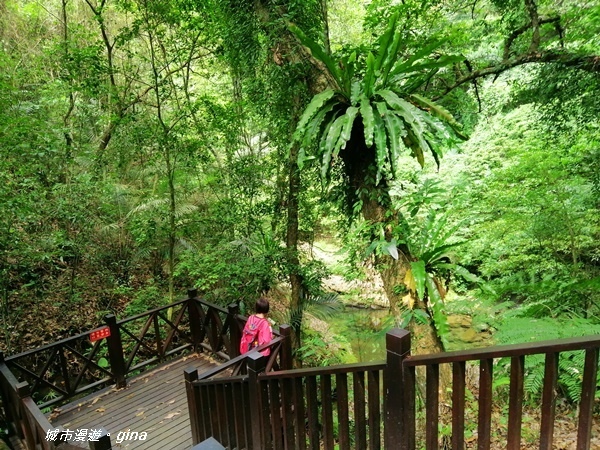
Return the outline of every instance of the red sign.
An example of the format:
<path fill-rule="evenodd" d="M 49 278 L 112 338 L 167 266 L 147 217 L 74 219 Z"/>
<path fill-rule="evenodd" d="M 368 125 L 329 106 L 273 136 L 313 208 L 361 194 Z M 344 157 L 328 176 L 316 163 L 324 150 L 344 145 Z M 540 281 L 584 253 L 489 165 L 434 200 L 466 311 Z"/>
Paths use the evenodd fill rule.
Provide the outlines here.
<path fill-rule="evenodd" d="M 111 335 L 109 326 L 106 326 L 93 331 L 90 334 L 90 342 L 94 342 L 101 339 L 109 337 Z"/>

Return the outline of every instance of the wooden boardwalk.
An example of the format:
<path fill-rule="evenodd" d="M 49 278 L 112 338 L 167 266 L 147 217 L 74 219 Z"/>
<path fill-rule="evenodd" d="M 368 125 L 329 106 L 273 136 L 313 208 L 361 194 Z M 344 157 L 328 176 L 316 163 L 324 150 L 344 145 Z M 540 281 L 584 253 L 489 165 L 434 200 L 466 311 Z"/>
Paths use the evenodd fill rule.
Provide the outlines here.
<path fill-rule="evenodd" d="M 121 448 L 151 450 L 167 449 L 172 450 L 184 449 L 189 450 L 192 446 L 192 442 L 183 371 L 189 367 L 196 368 L 201 373 L 218 365 L 218 363 L 201 354 L 193 354 L 173 361 L 129 380 L 126 388 L 119 390 L 111 387 L 70 404 L 64 406 L 58 411 L 53 413 L 50 418 L 52 425 L 73 431 L 105 428 L 110 435 L 113 448 Z M 147 432 L 146 440 L 125 440 L 117 442 L 119 434 L 122 439 L 127 431 L 140 433 Z"/>

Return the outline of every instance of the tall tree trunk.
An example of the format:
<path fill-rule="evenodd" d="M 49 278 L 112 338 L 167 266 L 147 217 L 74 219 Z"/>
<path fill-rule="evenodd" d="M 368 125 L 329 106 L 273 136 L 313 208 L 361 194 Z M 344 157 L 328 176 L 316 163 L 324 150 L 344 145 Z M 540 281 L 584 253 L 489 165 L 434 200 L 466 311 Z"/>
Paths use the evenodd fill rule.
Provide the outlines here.
<path fill-rule="evenodd" d="M 373 148 L 367 148 L 364 142 L 362 126 L 354 127 L 352 138 L 343 156 L 345 169 L 350 183 L 350 189 L 360 193 L 358 198 L 362 203 L 361 212 L 365 220 L 372 224 L 382 224 L 386 240 L 391 240 L 392 225 L 403 219 L 397 214 L 390 217 L 392 209 L 389 188 L 383 180 L 379 185 L 374 185 L 375 152 Z M 424 302 L 416 297 L 408 288 L 405 281 L 412 257 L 407 246 L 401 243 L 398 247 L 398 258 L 396 259 L 388 255 L 375 255 L 375 266 L 381 277 L 392 314 L 399 319 L 402 311 L 402 305 L 405 300 L 415 308 L 425 310 L 430 318 L 427 323 L 421 323 L 413 318 L 409 323 L 408 327 L 412 337 L 412 354 L 420 354 L 439 353 L 444 351 L 443 343 L 438 337 L 434 322 Z M 441 408 L 440 422 L 450 423 L 450 389 L 452 377 L 449 365 L 442 365 L 440 369 L 439 391 Z M 417 370 L 417 388 L 421 398 L 424 398 L 426 380 L 424 371 Z M 354 199 L 354 194 L 350 194 L 350 199 Z"/>
<path fill-rule="evenodd" d="M 287 216 L 286 237 L 287 257 L 290 270 L 289 276 L 291 286 L 290 311 L 297 311 L 301 314 L 302 307 L 301 302 L 303 293 L 302 290 L 302 277 L 300 273 L 300 264 L 298 252 L 298 242 L 299 228 L 298 215 L 299 211 L 298 197 L 300 186 L 300 173 L 297 161 L 298 160 L 299 146 L 294 144 L 290 150 L 288 162 L 289 178 L 287 205 Z M 299 348 L 300 344 L 299 330 L 293 327 L 292 344 L 293 349 Z"/>
<path fill-rule="evenodd" d="M 389 241 L 392 237 L 391 233 L 392 225 L 403 219 L 397 214 L 390 216 L 392 207 L 388 184 L 383 180 L 376 186 L 375 181 L 375 149 L 367 147 L 364 141 L 364 131 L 361 125 L 353 127 L 351 139 L 342 155 L 346 174 L 348 176 L 350 192 L 348 201 L 353 202 L 355 198 L 355 192 L 360 193 L 356 199 L 362 203 L 361 212 L 364 219 L 371 224 L 381 224 L 384 228 L 385 238 Z M 414 297 L 406 285 L 405 279 L 412 257 L 408 248 L 405 244 L 398 244 L 398 258 L 395 259 L 388 255 L 376 255 L 375 260 L 375 266 L 381 277 L 390 306 L 390 310 L 397 318 L 401 314 L 403 301 L 411 296 L 410 303 L 416 308 L 427 310 L 425 304 L 420 300 Z M 419 327 L 412 319 L 410 327 L 413 332 L 414 353 L 436 353 L 444 350 L 442 343 L 438 337 L 432 319 L 427 327 Z"/>

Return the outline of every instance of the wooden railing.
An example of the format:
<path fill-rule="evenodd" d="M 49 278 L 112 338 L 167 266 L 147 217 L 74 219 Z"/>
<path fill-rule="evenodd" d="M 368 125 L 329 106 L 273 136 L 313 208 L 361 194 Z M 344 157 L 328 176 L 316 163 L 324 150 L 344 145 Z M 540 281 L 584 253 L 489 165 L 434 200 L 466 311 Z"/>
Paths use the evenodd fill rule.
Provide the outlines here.
<path fill-rule="evenodd" d="M 508 450 L 520 449 L 524 395 L 525 357 L 543 354 L 546 359 L 543 391 L 540 408 L 541 422 L 539 448 L 546 450 L 552 448 L 560 353 L 585 350 L 585 365 L 582 375 L 578 425 L 577 450 L 590 450 L 594 400 L 597 388 L 598 360 L 600 336 L 596 336 L 417 356 L 410 356 L 410 333 L 396 329 L 386 335 L 387 358 L 385 362 L 329 367 L 265 372 L 266 362 L 257 351 L 245 357 L 249 375 L 223 378 L 200 376 L 192 371 L 185 372 L 194 445 L 212 436 L 230 448 L 265 449 L 390 449 L 413 450 L 417 448 L 440 449 L 440 424 L 446 409 L 450 407 L 451 449 L 465 450 L 465 412 L 473 409 L 474 405 L 465 399 L 467 389 L 474 388 L 477 396 L 477 431 L 469 439 L 471 448 L 490 450 L 492 437 L 492 406 L 499 406 L 492 385 L 494 359 L 511 358 L 506 442 Z M 444 391 L 440 396 L 440 364 L 451 364 L 451 404 L 441 404 L 440 398 L 445 399 Z M 423 395 L 417 395 L 417 367 L 424 368 L 425 379 Z M 467 367 L 479 371 L 479 380 L 474 387 L 466 379 Z"/>
<path fill-rule="evenodd" d="M 465 385 L 466 362 L 476 362 L 479 367 L 478 387 L 477 448 L 481 450 L 489 449 L 491 445 L 492 406 L 497 405 L 493 390 L 493 374 L 494 360 L 501 358 L 510 358 L 510 376 L 507 433 L 505 437 L 508 450 L 517 450 L 521 448 L 524 392 L 525 358 L 534 355 L 545 355 L 545 366 L 543 388 L 541 399 L 541 420 L 539 446 L 541 450 L 552 450 L 559 369 L 559 358 L 562 353 L 572 351 L 585 351 L 585 363 L 581 379 L 581 396 L 579 406 L 576 450 L 590 450 L 594 402 L 598 386 L 597 378 L 600 343 L 600 336 L 584 337 L 452 352 L 438 354 L 400 357 L 395 363 L 395 370 L 399 371 L 401 383 L 393 383 L 389 386 L 391 398 L 399 398 L 404 405 L 393 430 L 393 438 L 403 443 L 402 449 L 414 449 L 416 437 L 415 381 L 417 367 L 424 367 L 426 375 L 425 412 L 425 446 L 427 450 L 438 449 L 438 429 L 440 405 L 439 386 L 441 364 L 450 364 L 452 368 L 452 449 L 459 450 L 465 449 Z M 410 348 L 410 335 L 406 334 L 398 337 L 404 348 Z"/>
<path fill-rule="evenodd" d="M 55 441 L 48 437 L 48 432 L 55 429 L 38 407 L 30 395 L 28 382 L 19 382 L 10 371 L 3 360 L 0 360 L 0 393 L 3 401 L 6 417 L 12 432 L 30 449 L 54 450 L 52 449 L 73 450 L 83 448 L 72 445 L 68 442 L 60 439 L 60 429 L 58 430 Z M 107 450 L 111 448 L 110 437 L 105 433 L 98 436 L 96 440 L 89 442 L 88 448 L 95 450 Z"/>
<path fill-rule="evenodd" d="M 235 303 L 226 309 L 197 298 L 196 291 L 190 290 L 186 299 L 127 318 L 119 320 L 112 314 L 105 316 L 105 325 L 110 331 L 110 337 L 90 343 L 90 334 L 99 329 L 89 331 L 42 347 L 4 358 L 6 365 L 18 381 L 28 381 L 33 398 L 41 409 L 52 406 L 112 384 L 124 388 L 128 377 L 137 374 L 147 368 L 193 350 L 206 351 L 226 360 L 237 356 L 241 330 L 247 318 L 239 315 Z"/>
<path fill-rule="evenodd" d="M 287 325 L 281 325 L 278 336 L 269 343 L 258 347 L 250 352 L 232 359 L 227 363 L 201 374 L 195 369 L 185 370 L 186 389 L 190 414 L 193 442 L 198 443 L 211 436 L 215 436 L 230 448 L 262 449 L 261 445 L 254 446 L 253 434 L 259 429 L 253 421 L 253 414 L 257 405 L 256 400 L 257 392 L 249 387 L 254 385 L 258 373 L 291 368 L 291 328 Z M 266 357 L 261 355 L 268 348 L 270 354 Z M 201 387 L 198 386 L 198 381 L 202 383 Z"/>
<path fill-rule="evenodd" d="M 93 330 L 32 350 L 4 358 L 0 352 L 0 391 L 3 405 L 12 428 L 32 448 L 47 448 L 47 441 L 40 439 L 52 428 L 41 410 L 61 404 L 112 384 L 120 388 L 126 386 L 128 378 L 144 370 L 190 351 L 208 352 L 224 360 L 234 360 L 238 373 L 243 373 L 244 363 L 236 358 L 239 354 L 239 342 L 246 317 L 240 315 L 236 304 L 223 308 L 198 298 L 196 290 L 190 290 L 186 299 L 120 321 L 113 315 L 105 315 L 105 323 L 111 334 L 106 338 L 90 343 L 90 335 L 101 328 Z M 273 354 L 278 356 L 281 341 L 273 343 Z"/>

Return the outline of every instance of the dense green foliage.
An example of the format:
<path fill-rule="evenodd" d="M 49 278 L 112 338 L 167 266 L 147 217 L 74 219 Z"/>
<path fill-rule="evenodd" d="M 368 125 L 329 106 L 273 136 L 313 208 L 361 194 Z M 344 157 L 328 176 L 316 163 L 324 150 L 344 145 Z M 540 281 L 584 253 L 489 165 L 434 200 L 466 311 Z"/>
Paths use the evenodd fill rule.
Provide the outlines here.
<path fill-rule="evenodd" d="M 398 296 L 413 291 L 419 299 L 429 298 L 438 336 L 446 334 L 444 295 L 449 288 L 462 298 L 502 306 L 484 310 L 501 343 L 522 340 L 515 330 L 532 318 L 545 324 L 555 320 L 593 331 L 600 321 L 600 134 L 598 2 L 486 1 L 466 5 L 457 1 L 295 1 L 61 0 L 44 2 L 4 0 L 0 2 L 0 264 L 2 349 L 12 352 L 95 325 L 104 311 L 131 314 L 162 303 L 193 286 L 222 305 L 236 300 L 251 306 L 255 297 L 297 276 L 302 285 L 300 305 L 279 307 L 300 330 L 304 310 L 327 298 L 320 283 L 329 273 L 309 252 L 312 241 L 338 235 L 352 263 L 343 270 L 348 279 L 360 277 L 361 266 L 406 251 L 409 270 L 393 288 Z M 383 219 L 377 223 L 359 218 L 360 202 L 370 198 L 380 205 Z M 315 336 L 308 334 L 301 349 L 317 362 Z M 362 166 L 365 147 L 373 150 L 374 170 Z M 350 170 L 342 166 L 347 150 L 357 151 Z M 34 319 L 46 329 L 35 337 L 28 328 Z M 289 243 L 295 225 L 300 245 Z M 565 377 L 566 397 L 576 398 Z M 297 179 L 294 151 L 303 170 Z M 470 140 L 459 144 L 454 137 L 464 133 Z M 371 178 L 351 180 L 357 173 Z"/>

